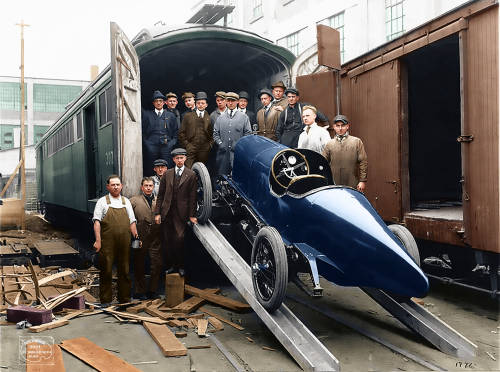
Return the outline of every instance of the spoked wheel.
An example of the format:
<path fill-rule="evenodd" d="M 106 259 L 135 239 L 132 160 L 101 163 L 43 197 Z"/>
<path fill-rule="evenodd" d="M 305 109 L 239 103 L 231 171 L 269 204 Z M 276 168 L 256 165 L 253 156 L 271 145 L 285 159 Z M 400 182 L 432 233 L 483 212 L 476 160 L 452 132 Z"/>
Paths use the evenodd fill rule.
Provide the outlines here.
<path fill-rule="evenodd" d="M 401 225 L 396 224 L 387 225 L 388 227 L 403 245 L 407 252 L 416 264 L 420 267 L 420 256 L 417 244 L 413 236 L 409 230 L 405 227 Z"/>
<path fill-rule="evenodd" d="M 260 303 L 271 313 L 278 309 L 283 301 L 285 294 L 288 281 L 288 263 L 284 244 L 280 235 L 276 229 L 272 227 L 266 226 L 260 229 L 253 244 L 251 259 L 252 279 L 254 290 Z"/>
<path fill-rule="evenodd" d="M 210 176 L 208 170 L 204 164 L 200 162 L 193 163 L 192 170 L 196 173 L 197 179 L 197 199 L 196 216 L 199 223 L 203 224 L 207 222 L 211 215 L 212 207 L 212 186 Z"/>

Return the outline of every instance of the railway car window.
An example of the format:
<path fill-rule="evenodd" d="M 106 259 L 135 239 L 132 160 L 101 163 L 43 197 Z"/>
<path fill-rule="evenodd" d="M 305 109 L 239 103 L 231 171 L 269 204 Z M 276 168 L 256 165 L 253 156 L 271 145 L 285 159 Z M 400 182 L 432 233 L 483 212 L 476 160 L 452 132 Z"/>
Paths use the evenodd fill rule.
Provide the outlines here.
<path fill-rule="evenodd" d="M 106 121 L 106 99 L 105 92 L 104 92 L 99 95 L 99 116 L 100 122 L 99 122 L 101 127 L 105 125 Z"/>
<path fill-rule="evenodd" d="M 108 87 L 106 90 L 106 122 L 111 122 L 112 120 L 112 107 L 113 107 L 111 103 L 111 87 Z"/>
<path fill-rule="evenodd" d="M 83 127 L 82 116 L 82 112 L 79 112 L 77 116 L 77 129 L 76 127 L 77 133 L 77 140 L 81 139 L 83 136 Z"/>

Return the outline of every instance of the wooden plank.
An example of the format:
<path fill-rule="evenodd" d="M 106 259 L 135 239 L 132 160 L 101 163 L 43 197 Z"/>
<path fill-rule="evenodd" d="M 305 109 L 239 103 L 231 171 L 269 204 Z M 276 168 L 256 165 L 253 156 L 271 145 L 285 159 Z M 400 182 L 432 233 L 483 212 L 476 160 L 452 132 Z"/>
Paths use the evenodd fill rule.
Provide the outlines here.
<path fill-rule="evenodd" d="M 26 372 L 65 372 L 61 349 L 58 345 L 54 345 L 42 344 L 34 342 L 26 344 Z M 48 360 L 47 356 L 51 356 Z"/>
<path fill-rule="evenodd" d="M 235 311 L 247 311 L 252 308 L 248 304 L 219 295 L 208 292 L 209 291 L 199 289 L 186 284 L 185 287 L 185 292 L 189 294 L 203 298 L 211 302 Z"/>
<path fill-rule="evenodd" d="M 60 320 L 56 320 L 49 323 L 42 324 L 37 326 L 33 326 L 29 328 L 29 331 L 33 333 L 37 333 L 56 328 L 69 324 L 69 320 L 65 319 L 58 319 Z"/>
<path fill-rule="evenodd" d="M 140 303 L 134 306 L 129 307 L 125 310 L 128 312 L 134 314 L 136 314 L 143 311 L 149 306 L 152 304 L 152 301 L 148 300 L 150 301 L 143 301 Z"/>
<path fill-rule="evenodd" d="M 197 326 L 198 326 L 197 333 L 199 337 L 205 337 L 208 325 L 208 320 L 206 319 L 198 319 Z"/>
<path fill-rule="evenodd" d="M 166 324 L 167 322 L 168 321 L 155 317 L 144 317 L 124 312 L 120 312 L 108 309 L 103 309 L 104 312 L 107 313 L 115 314 L 123 318 L 128 319 L 139 320 L 139 321 L 152 323 L 159 324 Z"/>
<path fill-rule="evenodd" d="M 220 315 L 209 310 L 204 307 L 203 306 L 200 310 L 209 315 L 241 331 L 242 330 L 245 328 L 225 318 Z"/>
<path fill-rule="evenodd" d="M 106 371 L 113 372 L 117 371 L 124 372 L 140 372 L 140 370 L 111 353 L 100 347 L 86 338 L 82 337 L 63 341 L 60 346 L 67 351 L 99 371 L 108 372 Z"/>
<path fill-rule="evenodd" d="M 170 274 L 166 275 L 165 283 L 165 305 L 168 307 L 173 307 L 183 302 L 184 300 L 184 277 L 182 277 L 177 273 L 173 273 L 175 274 Z"/>
<path fill-rule="evenodd" d="M 200 307 L 205 304 L 206 300 L 196 296 L 194 296 L 179 304 L 173 308 L 171 309 L 174 311 L 182 313 L 190 313 L 195 311 Z M 221 289 L 206 289 L 206 291 L 210 293 L 216 294 L 221 291 L 219 290 Z"/>
<path fill-rule="evenodd" d="M 194 345 L 186 347 L 189 349 L 202 349 L 211 348 L 211 345 L 209 344 L 205 344 L 207 345 Z"/>
<path fill-rule="evenodd" d="M 187 355 L 187 349 L 176 337 L 170 330 L 167 326 L 163 325 L 159 325 L 148 323 L 144 323 L 143 326 L 151 336 L 160 348 L 163 354 L 168 357 L 175 356 L 182 356 Z"/>
<path fill-rule="evenodd" d="M 210 317 L 209 316 L 208 321 L 214 328 L 214 332 L 221 331 L 224 329 L 224 326 L 222 322 L 216 318 L 214 317 Z"/>
<path fill-rule="evenodd" d="M 150 306 L 151 307 L 146 307 L 144 310 L 146 313 L 154 317 L 157 317 L 161 319 L 167 320 L 173 318 L 171 317 L 170 317 L 168 313 L 163 312 L 155 308 Z"/>

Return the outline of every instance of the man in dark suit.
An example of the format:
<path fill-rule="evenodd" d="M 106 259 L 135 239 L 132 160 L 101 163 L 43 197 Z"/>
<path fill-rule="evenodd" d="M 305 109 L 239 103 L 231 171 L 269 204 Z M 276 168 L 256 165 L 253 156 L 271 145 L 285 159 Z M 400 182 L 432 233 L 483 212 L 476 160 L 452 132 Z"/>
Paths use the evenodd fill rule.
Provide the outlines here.
<path fill-rule="evenodd" d="M 133 249 L 135 288 L 135 292 L 134 297 L 142 300 L 155 297 L 159 282 L 161 273 L 163 258 L 163 254 L 160 244 L 160 230 L 159 226 L 155 224 L 154 216 L 154 212 L 156 204 L 156 199 L 153 193 L 154 185 L 153 179 L 149 177 L 144 177 L 141 182 L 141 193 L 132 197 L 130 200 L 137 222 L 137 230 L 142 242 L 142 246 L 138 249 Z M 145 261 L 148 254 L 150 261 L 151 275 L 148 289 L 146 285 L 145 276 Z"/>
<path fill-rule="evenodd" d="M 184 165 L 187 153 L 184 149 L 178 148 L 172 151 L 172 155 L 175 167 L 168 170 L 162 177 L 155 210 L 155 222 L 162 225 L 162 235 L 165 242 L 167 242 L 167 263 L 170 267 L 166 273 L 178 271 L 181 276 L 185 275 L 184 266 L 184 238 L 187 221 L 197 224 L 197 218 L 195 218 L 197 194 L 197 178 L 195 173 Z"/>
<path fill-rule="evenodd" d="M 195 162 L 200 162 L 207 163 L 213 143 L 213 125 L 212 127 L 210 116 L 206 110 L 208 98 L 206 92 L 198 92 L 195 99 L 196 105 L 196 110 L 186 113 L 182 121 L 181 127 L 179 131 L 179 143 L 187 152 L 186 166 L 190 169 Z"/>
<path fill-rule="evenodd" d="M 166 96 L 166 100 L 165 105 L 167 110 L 175 115 L 178 126 L 180 129 L 181 117 L 179 110 L 176 108 L 178 103 L 178 99 L 176 94 L 172 92 L 168 92 Z"/>
<path fill-rule="evenodd" d="M 250 121 L 251 126 L 253 130 L 257 130 L 257 126 L 253 126 L 257 124 L 256 116 L 255 113 L 247 108 L 249 100 L 249 95 L 246 91 L 242 91 L 239 93 L 239 97 L 238 106 L 239 110 L 247 115 Z"/>
<path fill-rule="evenodd" d="M 164 102 L 166 97 L 159 91 L 155 91 L 153 95 L 153 102 L 154 110 L 142 110 L 142 131 L 143 153 L 143 171 L 146 176 L 153 176 L 151 165 L 156 159 L 160 158 L 169 160 L 168 166 L 172 168 L 173 164 L 170 158 L 170 152 L 176 147 L 177 143 L 178 128 L 175 115 L 163 108 Z"/>

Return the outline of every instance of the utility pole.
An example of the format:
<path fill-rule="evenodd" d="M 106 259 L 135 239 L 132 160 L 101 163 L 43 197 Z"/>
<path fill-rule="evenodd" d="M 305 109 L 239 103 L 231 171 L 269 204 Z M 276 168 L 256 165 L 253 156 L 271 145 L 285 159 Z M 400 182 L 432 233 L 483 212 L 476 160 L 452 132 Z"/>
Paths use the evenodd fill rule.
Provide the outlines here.
<path fill-rule="evenodd" d="M 24 108 L 25 104 L 24 74 L 24 27 L 30 26 L 27 23 L 26 25 L 22 19 L 21 22 L 15 25 L 20 26 L 21 30 L 21 64 L 20 66 L 21 74 L 21 131 L 20 146 L 21 166 L 20 170 L 22 202 L 21 229 L 25 231 L 25 214 L 26 192 L 25 169 L 25 112 Z"/>

